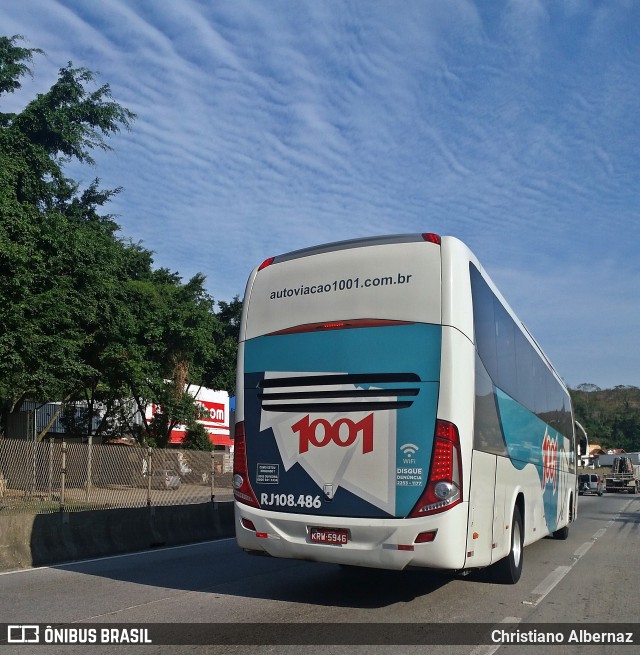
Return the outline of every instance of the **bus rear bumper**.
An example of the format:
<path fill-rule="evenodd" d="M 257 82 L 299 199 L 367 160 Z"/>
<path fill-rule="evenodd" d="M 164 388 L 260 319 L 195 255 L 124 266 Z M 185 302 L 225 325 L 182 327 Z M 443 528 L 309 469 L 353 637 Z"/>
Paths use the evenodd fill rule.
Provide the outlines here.
<path fill-rule="evenodd" d="M 465 566 L 467 503 L 463 503 L 443 513 L 418 519 L 370 519 L 290 514 L 257 509 L 236 502 L 235 511 L 236 540 L 239 546 L 248 551 L 261 551 L 274 557 L 306 560 L 348 565 L 397 570 L 414 567 L 447 570 L 460 570 Z M 347 531 L 348 537 L 347 544 L 311 543 L 310 533 L 312 527 Z M 426 543 L 416 543 L 419 534 L 435 532 L 433 540 Z"/>

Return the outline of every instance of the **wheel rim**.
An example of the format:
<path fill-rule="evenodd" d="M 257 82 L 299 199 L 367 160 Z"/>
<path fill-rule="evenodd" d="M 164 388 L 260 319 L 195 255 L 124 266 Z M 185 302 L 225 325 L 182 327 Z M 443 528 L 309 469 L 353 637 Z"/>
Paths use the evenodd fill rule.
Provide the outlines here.
<path fill-rule="evenodd" d="M 513 560 L 515 567 L 517 568 L 519 567 L 522 553 L 522 546 L 520 528 L 520 524 L 516 521 L 513 526 L 513 542 L 512 546 Z"/>

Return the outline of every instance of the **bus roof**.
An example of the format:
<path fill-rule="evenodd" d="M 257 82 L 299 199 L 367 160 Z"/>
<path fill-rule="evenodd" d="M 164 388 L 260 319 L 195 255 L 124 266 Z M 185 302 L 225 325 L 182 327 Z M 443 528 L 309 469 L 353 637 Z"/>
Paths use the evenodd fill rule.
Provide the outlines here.
<path fill-rule="evenodd" d="M 359 238 L 328 243 L 297 250 L 275 256 L 271 259 L 270 263 L 278 263 L 304 257 L 328 252 L 379 245 L 420 242 L 432 239 L 425 238 L 427 233 L 412 233 L 408 234 L 398 234 Z M 436 237 L 438 235 L 428 234 L 432 237 Z"/>

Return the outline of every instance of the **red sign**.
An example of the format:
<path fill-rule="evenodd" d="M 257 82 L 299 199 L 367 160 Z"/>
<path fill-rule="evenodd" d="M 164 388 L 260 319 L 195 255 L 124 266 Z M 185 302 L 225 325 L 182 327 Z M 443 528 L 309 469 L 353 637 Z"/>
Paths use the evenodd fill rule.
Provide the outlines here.
<path fill-rule="evenodd" d="M 210 440 L 213 444 L 225 446 L 234 444 L 230 437 L 228 396 L 226 392 L 212 390 L 204 388 L 198 388 L 194 399 L 200 406 L 204 415 L 198 420 L 208 431 Z M 170 444 L 181 444 L 185 439 L 187 427 L 182 424 L 174 426 L 169 439 Z M 162 410 L 157 404 L 150 404 L 146 410 L 146 420 L 150 421 L 155 413 Z"/>
<path fill-rule="evenodd" d="M 356 440 L 358 434 L 362 433 L 362 452 L 365 454 L 373 451 L 373 412 L 357 423 L 347 418 L 342 418 L 331 424 L 328 420 L 320 418 L 310 422 L 310 415 L 306 416 L 292 426 L 293 432 L 299 432 L 299 454 L 307 452 L 310 445 L 320 448 L 325 446 L 332 442 L 338 446 L 343 447 L 351 446 Z"/>
<path fill-rule="evenodd" d="M 206 425 L 226 425 L 225 408 L 224 404 L 209 401 L 197 400 L 196 402 L 200 405 L 207 414 L 200 419 L 200 422 Z"/>

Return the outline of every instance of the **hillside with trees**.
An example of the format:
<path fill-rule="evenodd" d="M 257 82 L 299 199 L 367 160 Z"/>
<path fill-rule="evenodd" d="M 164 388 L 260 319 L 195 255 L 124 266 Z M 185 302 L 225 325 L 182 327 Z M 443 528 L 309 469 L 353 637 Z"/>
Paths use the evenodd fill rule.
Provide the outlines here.
<path fill-rule="evenodd" d="M 109 84 L 97 86 L 92 71 L 67 64 L 49 90 L 28 101 L 21 113 L 0 113 L 0 347 L 0 435 L 10 414 L 18 410 L 24 400 L 47 401 L 86 401 L 88 427 L 98 402 L 107 411 L 96 434 L 107 438 L 114 425 L 124 425 L 124 398 L 140 409 L 152 402 L 163 407 L 152 422 L 144 424 L 138 435 L 139 441 L 164 446 L 175 422 L 195 426 L 199 409 L 184 384 L 233 390 L 239 302 L 221 303 L 216 314 L 214 298 L 205 290 L 205 277 L 199 273 L 184 283 L 178 273 L 153 267 L 152 252 L 122 236 L 117 222 L 102 209 L 120 189 L 102 189 L 98 177 L 85 189 L 65 174 L 65 164 L 73 160 L 91 166 L 95 149 L 109 150 L 108 137 L 131 126 L 136 116 L 112 99 Z M 43 54 L 41 50 L 21 47 L 21 36 L 0 37 L 0 104 L 5 94 L 18 92 L 35 56 Z"/>
<path fill-rule="evenodd" d="M 575 389 L 570 390 L 574 407 L 575 417 L 583 426 L 587 432 L 590 444 L 596 443 L 601 445 L 604 449 L 615 448 L 622 448 L 628 452 L 640 451 L 640 388 L 633 386 L 617 386 L 612 389 L 602 389 L 592 384 L 581 384 Z"/>

